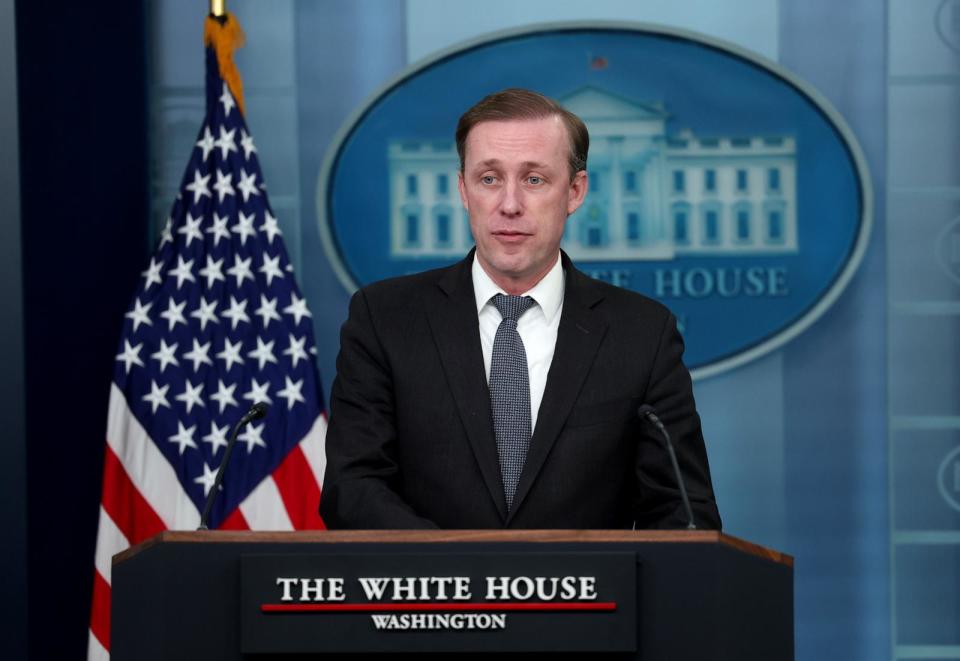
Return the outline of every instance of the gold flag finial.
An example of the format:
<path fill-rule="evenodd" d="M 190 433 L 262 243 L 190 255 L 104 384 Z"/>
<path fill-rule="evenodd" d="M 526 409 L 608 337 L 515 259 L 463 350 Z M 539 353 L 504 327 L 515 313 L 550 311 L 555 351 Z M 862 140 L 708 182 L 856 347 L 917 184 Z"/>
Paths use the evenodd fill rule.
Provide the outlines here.
<path fill-rule="evenodd" d="M 210 0 L 210 14 L 215 17 L 221 17 L 225 16 L 226 12 L 226 0 Z"/>

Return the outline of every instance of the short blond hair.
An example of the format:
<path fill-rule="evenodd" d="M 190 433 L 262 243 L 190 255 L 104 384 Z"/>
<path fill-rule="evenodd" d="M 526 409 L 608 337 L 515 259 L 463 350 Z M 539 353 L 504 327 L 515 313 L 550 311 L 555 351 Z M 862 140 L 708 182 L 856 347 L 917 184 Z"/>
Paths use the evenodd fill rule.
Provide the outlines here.
<path fill-rule="evenodd" d="M 571 179 L 579 172 L 586 170 L 587 159 L 589 147 L 589 134 L 585 124 L 582 120 L 555 101 L 539 93 L 521 88 L 509 88 L 485 97 L 468 110 L 460 117 L 456 131 L 456 144 L 462 173 L 465 165 L 466 140 L 473 127 L 484 121 L 532 120 L 555 116 L 560 117 L 566 129 L 570 144 L 569 166 Z"/>

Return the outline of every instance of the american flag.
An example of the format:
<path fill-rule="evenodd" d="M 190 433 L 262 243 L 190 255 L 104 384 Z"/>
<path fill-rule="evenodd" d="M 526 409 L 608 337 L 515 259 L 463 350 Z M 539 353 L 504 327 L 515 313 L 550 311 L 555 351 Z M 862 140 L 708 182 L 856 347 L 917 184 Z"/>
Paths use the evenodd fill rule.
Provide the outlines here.
<path fill-rule="evenodd" d="M 320 383 L 313 356 L 316 352 L 310 312 L 295 281 L 276 218 L 269 205 L 255 146 L 242 115 L 242 98 L 232 59 L 210 47 L 227 26 L 208 18 L 206 115 L 159 245 L 143 274 L 124 322 L 111 386 L 88 654 L 89 659 L 109 658 L 111 556 L 166 529 L 196 529 L 233 424 L 257 401 L 270 405 L 266 419 L 249 425 L 241 433 L 211 515 L 210 528 L 276 530 L 323 528 L 317 511 L 324 466 L 325 417 Z"/>

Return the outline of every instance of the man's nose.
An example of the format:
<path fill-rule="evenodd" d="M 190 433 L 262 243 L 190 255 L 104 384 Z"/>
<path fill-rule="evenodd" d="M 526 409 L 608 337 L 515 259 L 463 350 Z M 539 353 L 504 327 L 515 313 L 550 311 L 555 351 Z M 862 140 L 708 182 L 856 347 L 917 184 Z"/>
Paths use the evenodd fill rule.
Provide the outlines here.
<path fill-rule="evenodd" d="M 508 181 L 504 187 L 500 207 L 501 214 L 510 217 L 515 217 L 521 215 L 523 211 L 523 206 L 521 197 L 522 193 L 517 182 Z"/>

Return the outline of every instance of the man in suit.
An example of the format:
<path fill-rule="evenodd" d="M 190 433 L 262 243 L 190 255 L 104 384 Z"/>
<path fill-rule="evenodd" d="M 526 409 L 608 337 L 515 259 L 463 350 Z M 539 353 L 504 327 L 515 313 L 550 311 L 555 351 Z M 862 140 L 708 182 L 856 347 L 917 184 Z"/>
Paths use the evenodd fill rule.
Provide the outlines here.
<path fill-rule="evenodd" d="M 589 137 L 584 122 L 551 100 L 528 90 L 510 89 L 486 97 L 461 117 L 457 130 L 460 196 L 469 216 L 476 249 L 452 267 L 375 283 L 355 293 L 342 333 L 327 436 L 327 464 L 320 512 L 330 528 L 684 528 L 687 522 L 668 455 L 655 431 L 636 416 L 639 405 L 653 405 L 672 436 L 699 527 L 721 527 L 689 374 L 682 362 L 683 343 L 672 314 L 662 305 L 640 295 L 589 278 L 576 269 L 560 248 L 566 220 L 582 203 L 589 187 L 586 166 Z"/>

